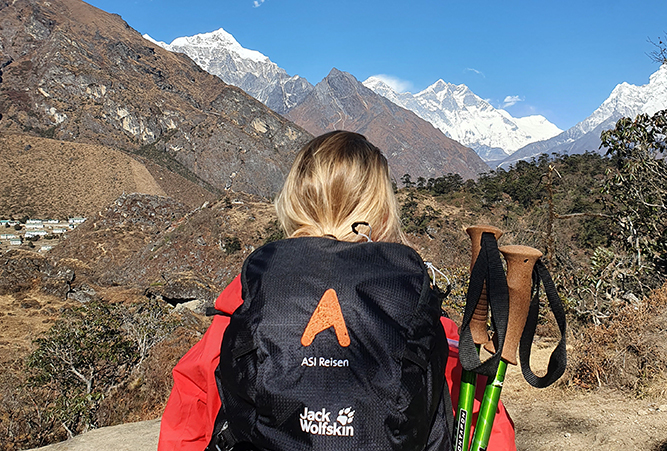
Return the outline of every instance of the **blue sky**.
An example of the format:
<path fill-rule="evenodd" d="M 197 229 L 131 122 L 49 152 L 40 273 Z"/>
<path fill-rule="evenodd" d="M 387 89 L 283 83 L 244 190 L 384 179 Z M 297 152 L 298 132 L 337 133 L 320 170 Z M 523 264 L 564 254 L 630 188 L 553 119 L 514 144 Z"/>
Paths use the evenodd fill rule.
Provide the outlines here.
<path fill-rule="evenodd" d="M 291 75 L 299 74 L 315 85 L 334 67 L 352 74 L 361 81 L 372 75 L 383 74 L 396 78 L 414 94 L 441 78 L 447 82 L 467 85 L 476 94 L 498 107 L 517 101 L 506 109 L 516 117 L 540 113 L 564 130 L 587 117 L 606 99 L 616 85 L 622 82 L 640 85 L 648 83 L 649 76 L 659 68 L 646 54 L 654 49 L 646 39 L 656 40 L 667 33 L 667 1 L 565 0 L 552 1 L 422 0 L 334 0 L 91 0 L 91 4 L 105 11 L 119 14 L 136 30 L 168 43 L 177 37 L 197 34 L 223 28 L 234 36 L 242 46 L 262 52 Z"/>

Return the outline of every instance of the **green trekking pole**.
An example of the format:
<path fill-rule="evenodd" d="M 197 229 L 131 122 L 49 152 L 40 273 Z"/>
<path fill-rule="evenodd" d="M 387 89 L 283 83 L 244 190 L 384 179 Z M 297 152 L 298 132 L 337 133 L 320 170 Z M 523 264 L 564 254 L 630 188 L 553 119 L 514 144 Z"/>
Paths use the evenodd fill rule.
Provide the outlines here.
<path fill-rule="evenodd" d="M 454 451 L 468 451 L 473 414 L 473 408 L 476 386 L 477 375 L 474 371 L 462 370 L 458 406 L 455 420 Z M 470 328 L 478 353 L 480 346 L 488 342 L 487 324 L 488 304 L 486 290 L 484 287 L 470 322 Z M 497 241 L 504 232 L 495 227 L 483 225 L 468 227 L 466 231 L 470 237 L 472 247 L 470 272 L 474 266 L 481 248 L 481 237 L 484 232 L 493 233 Z"/>
<path fill-rule="evenodd" d="M 507 263 L 507 283 L 509 294 L 509 315 L 506 335 L 501 357 L 495 377 L 487 382 L 476 425 L 470 451 L 483 451 L 487 448 L 504 381 L 508 362 L 515 366 L 517 362 L 516 355 L 528 314 L 531 296 L 533 267 L 542 254 L 539 250 L 530 247 L 513 245 L 499 248 Z M 488 342 L 484 347 L 491 352 L 495 352 L 493 342 Z"/>

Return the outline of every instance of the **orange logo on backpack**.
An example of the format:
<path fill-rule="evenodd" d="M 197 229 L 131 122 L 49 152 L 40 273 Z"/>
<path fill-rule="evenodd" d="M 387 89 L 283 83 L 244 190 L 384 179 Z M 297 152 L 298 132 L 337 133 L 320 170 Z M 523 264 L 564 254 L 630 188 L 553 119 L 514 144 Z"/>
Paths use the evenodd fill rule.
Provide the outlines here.
<path fill-rule="evenodd" d="M 350 340 L 337 295 L 334 289 L 328 289 L 323 295 L 318 304 L 309 321 L 301 338 L 301 342 L 303 346 L 309 346 L 313 341 L 316 335 L 329 328 L 333 327 L 340 345 L 346 347 L 350 345 Z"/>

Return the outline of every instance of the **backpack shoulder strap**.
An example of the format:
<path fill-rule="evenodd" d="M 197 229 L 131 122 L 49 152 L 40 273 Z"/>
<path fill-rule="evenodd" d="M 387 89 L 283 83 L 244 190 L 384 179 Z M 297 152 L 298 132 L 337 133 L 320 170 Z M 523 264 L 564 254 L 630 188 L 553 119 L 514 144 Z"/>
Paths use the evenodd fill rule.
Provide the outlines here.
<path fill-rule="evenodd" d="M 205 316 L 209 317 L 214 316 L 222 316 L 231 317 L 232 315 L 226 312 L 219 310 L 214 307 L 207 307 L 205 312 Z"/>
<path fill-rule="evenodd" d="M 231 451 L 236 443 L 236 440 L 229 427 L 225 412 L 224 406 L 221 406 L 216 417 L 212 434 L 211 440 L 205 450 L 206 451 Z"/>

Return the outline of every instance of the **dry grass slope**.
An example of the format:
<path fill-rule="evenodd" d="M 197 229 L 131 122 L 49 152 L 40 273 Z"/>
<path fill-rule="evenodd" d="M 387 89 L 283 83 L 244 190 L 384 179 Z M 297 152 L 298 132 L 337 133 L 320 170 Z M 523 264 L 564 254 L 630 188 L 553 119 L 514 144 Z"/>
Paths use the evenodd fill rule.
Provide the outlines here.
<path fill-rule="evenodd" d="M 213 194 L 175 174 L 166 171 L 152 164 L 147 165 L 124 153 L 105 146 L 73 143 L 19 134 L 4 134 L 0 138 L 0 180 L 4 181 L 0 189 L 0 216 L 20 216 L 62 218 L 74 216 L 89 216 L 96 213 L 124 193 L 141 193 L 165 196 L 169 195 L 193 207 L 214 198 Z"/>

